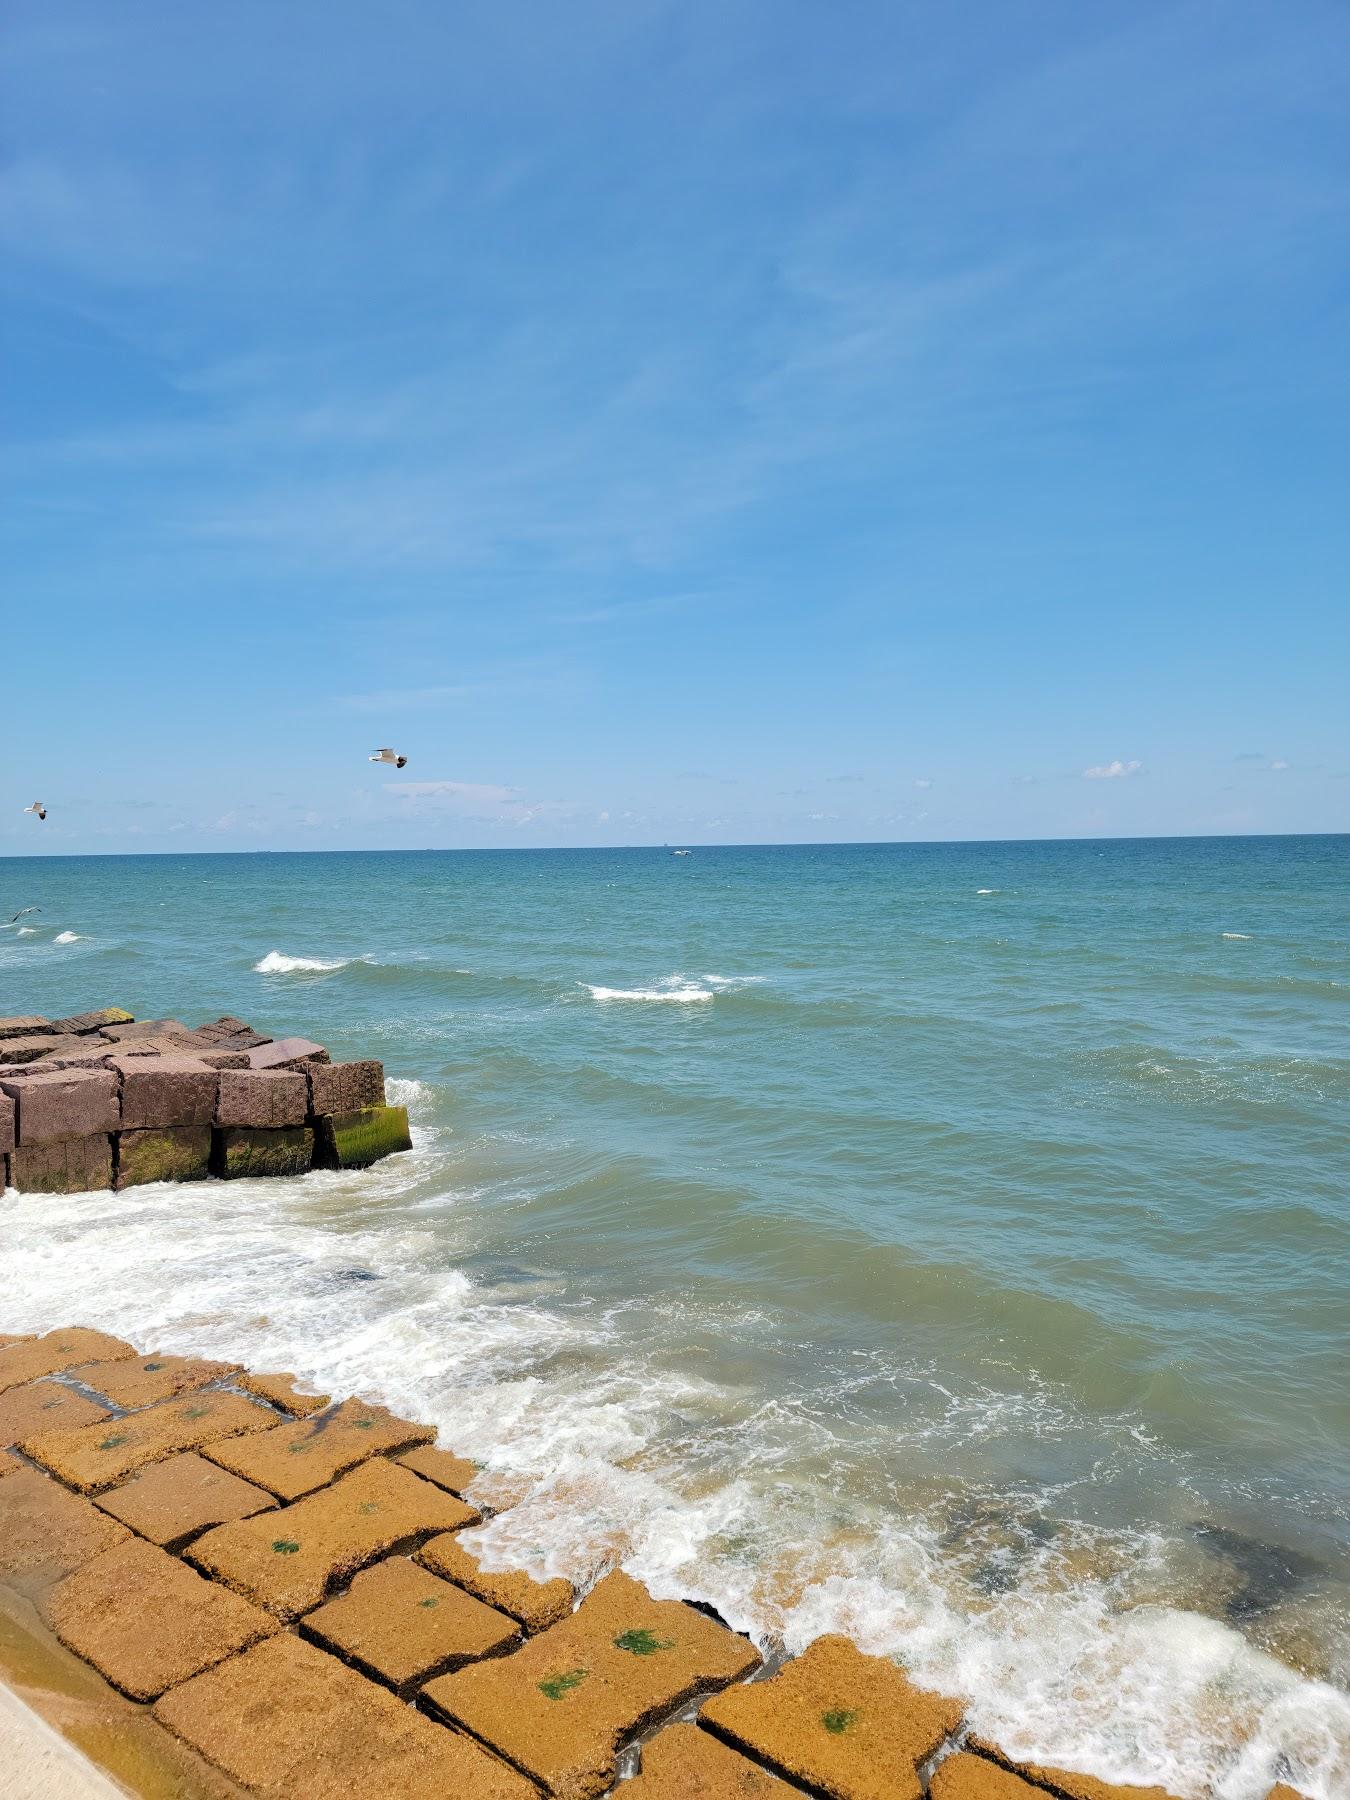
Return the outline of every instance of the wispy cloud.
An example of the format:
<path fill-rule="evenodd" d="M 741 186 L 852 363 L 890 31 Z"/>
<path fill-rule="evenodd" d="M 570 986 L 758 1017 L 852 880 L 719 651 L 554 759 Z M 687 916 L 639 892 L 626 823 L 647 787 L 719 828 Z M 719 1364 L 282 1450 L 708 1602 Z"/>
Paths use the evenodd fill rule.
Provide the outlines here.
<path fill-rule="evenodd" d="M 1092 780 L 1128 778 L 1141 773 L 1143 769 L 1142 762 L 1136 758 L 1128 761 L 1117 759 L 1108 763 L 1089 767 L 1083 771 L 1083 778 Z"/>
<path fill-rule="evenodd" d="M 452 780 L 386 783 L 385 791 L 411 802 L 437 800 L 481 805 L 500 804 L 518 801 L 519 789 L 488 784 L 468 783 Z"/>

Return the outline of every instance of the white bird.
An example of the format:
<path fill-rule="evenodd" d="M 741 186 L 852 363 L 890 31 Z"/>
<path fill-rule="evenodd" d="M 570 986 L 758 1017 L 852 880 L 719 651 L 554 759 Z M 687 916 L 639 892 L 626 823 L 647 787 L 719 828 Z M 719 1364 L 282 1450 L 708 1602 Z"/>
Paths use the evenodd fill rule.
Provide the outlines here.
<path fill-rule="evenodd" d="M 386 747 L 379 749 L 368 758 L 371 762 L 391 765 L 401 769 L 406 766 L 408 760 L 406 756 L 397 753 L 394 749 Z"/>
<path fill-rule="evenodd" d="M 46 806 L 38 800 L 24 809 L 25 813 L 35 813 L 40 821 L 45 821 L 47 814 Z"/>

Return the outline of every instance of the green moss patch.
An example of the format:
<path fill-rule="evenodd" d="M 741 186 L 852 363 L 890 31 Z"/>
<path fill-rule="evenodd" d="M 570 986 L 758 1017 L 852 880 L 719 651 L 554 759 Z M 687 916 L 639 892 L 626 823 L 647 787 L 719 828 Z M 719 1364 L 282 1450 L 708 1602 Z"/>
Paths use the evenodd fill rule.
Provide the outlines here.
<path fill-rule="evenodd" d="M 375 1106 L 348 1113 L 322 1116 L 315 1120 L 315 1166 L 330 1168 L 364 1168 L 386 1156 L 410 1149 L 411 1143 L 406 1107 Z"/>
<path fill-rule="evenodd" d="M 271 1548 L 277 1554 L 287 1555 L 296 1553 L 300 1548 L 299 1542 L 288 1539 L 278 1539 L 273 1541 Z"/>
<path fill-rule="evenodd" d="M 539 1691 L 552 1701 L 559 1701 L 569 1692 L 580 1685 L 586 1678 L 589 1671 L 578 1668 L 551 1676 L 537 1684 Z"/>
<path fill-rule="evenodd" d="M 640 1656 L 648 1656 L 673 1648 L 675 1643 L 675 1639 L 658 1639 L 649 1628 L 636 1628 L 625 1631 L 613 1640 L 614 1646 L 629 1653 Z"/>
<path fill-rule="evenodd" d="M 856 1711 L 838 1708 L 826 1711 L 821 1717 L 821 1723 L 828 1732 L 834 1735 L 845 1735 L 856 1722 L 859 1715 Z"/>

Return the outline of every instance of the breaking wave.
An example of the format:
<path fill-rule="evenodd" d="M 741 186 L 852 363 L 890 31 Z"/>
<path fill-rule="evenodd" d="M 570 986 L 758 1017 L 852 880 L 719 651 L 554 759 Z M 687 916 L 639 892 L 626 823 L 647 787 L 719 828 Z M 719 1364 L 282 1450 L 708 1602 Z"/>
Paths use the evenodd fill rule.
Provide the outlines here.
<path fill-rule="evenodd" d="M 623 989 L 588 983 L 580 983 L 596 1001 L 660 1002 L 685 1004 L 711 1002 L 720 994 L 763 982 L 763 977 L 725 977 L 714 975 L 690 977 L 677 973 L 661 979 L 650 987 Z"/>
<path fill-rule="evenodd" d="M 253 972 L 265 974 L 312 973 L 330 973 L 347 967 L 353 962 L 371 960 L 367 958 L 350 958 L 327 960 L 287 955 L 278 951 L 271 951 L 253 966 Z"/>

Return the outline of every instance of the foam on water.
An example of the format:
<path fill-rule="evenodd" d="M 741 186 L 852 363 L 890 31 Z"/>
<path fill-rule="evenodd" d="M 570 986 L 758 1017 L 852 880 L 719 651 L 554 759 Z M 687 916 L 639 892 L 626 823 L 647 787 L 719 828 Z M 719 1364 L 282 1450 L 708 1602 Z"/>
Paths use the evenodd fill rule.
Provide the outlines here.
<path fill-rule="evenodd" d="M 660 979 L 650 987 L 623 989 L 587 983 L 579 983 L 598 1001 L 672 1002 L 682 1004 L 712 1001 L 721 993 L 728 993 L 747 986 L 760 984 L 764 978 L 755 976 L 729 977 L 710 974 L 695 978 L 676 973 Z"/>
<path fill-rule="evenodd" d="M 1225 932 L 1221 934 L 1225 940 L 1250 941 L 1250 934 L 1234 932 Z"/>
<path fill-rule="evenodd" d="M 64 931 L 56 935 L 53 941 L 58 944 L 69 944 L 82 941 L 85 941 L 76 934 L 70 931 Z"/>
<path fill-rule="evenodd" d="M 333 1393 L 358 1392 L 439 1425 L 448 1444 L 484 1465 L 483 1497 L 513 1482 L 522 1497 L 470 1537 L 489 1566 L 524 1565 L 540 1577 L 562 1574 L 584 1586 L 620 1563 L 663 1596 L 706 1600 L 761 1643 L 799 1651 L 822 1632 L 845 1631 L 867 1651 L 898 1657 L 920 1683 L 965 1698 L 972 1726 L 1024 1758 L 1217 1800 L 1261 1800 L 1280 1773 L 1316 1800 L 1336 1800 L 1350 1789 L 1350 1698 L 1265 1656 L 1230 1627 L 1172 1607 L 1136 1603 L 1162 1541 L 1083 1527 L 1076 1537 L 1005 1558 L 1006 1578 L 976 1597 L 923 1510 L 850 1501 L 826 1481 L 783 1478 L 794 1463 L 839 1452 L 846 1411 L 778 1400 L 744 1411 L 739 1394 L 648 1354 L 630 1308 L 546 1303 L 522 1269 L 497 1286 L 455 1265 L 475 1244 L 473 1203 L 444 1184 L 445 1133 L 428 1119 L 434 1093 L 420 1081 L 392 1081 L 389 1095 L 415 1113 L 414 1151 L 368 1171 L 316 1174 L 299 1181 L 160 1186 L 12 1203 L 7 1212 L 7 1328 L 25 1330 L 78 1320 L 158 1346 L 294 1370 L 306 1384 Z M 954 1442 L 1027 1431 L 1029 1408 L 1050 1437 L 1071 1427 L 1067 1400 L 1047 1390 L 1015 1395 L 948 1391 L 931 1428 Z M 767 1318 L 702 1315 L 730 1335 L 772 1326 Z M 878 1365 L 841 1378 L 857 1392 L 889 1372 Z M 891 1382 L 923 1376 L 894 1369 Z"/>

